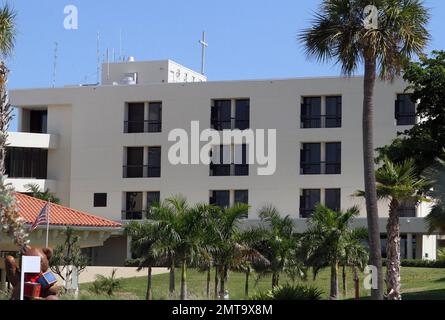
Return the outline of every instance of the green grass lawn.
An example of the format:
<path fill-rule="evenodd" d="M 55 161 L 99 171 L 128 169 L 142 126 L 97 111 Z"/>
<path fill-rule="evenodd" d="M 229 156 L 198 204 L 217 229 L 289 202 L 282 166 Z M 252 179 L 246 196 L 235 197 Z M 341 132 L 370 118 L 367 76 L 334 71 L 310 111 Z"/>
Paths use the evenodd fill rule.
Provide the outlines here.
<path fill-rule="evenodd" d="M 403 300 L 410 300 L 428 299 L 440 300 L 445 299 L 445 269 L 402 268 L 402 278 Z M 144 299 L 147 281 L 145 276 L 145 272 L 141 270 L 141 277 L 121 279 L 122 288 L 116 294 L 112 299 Z M 206 274 L 198 272 L 190 269 L 187 275 L 188 279 L 189 299 L 205 299 L 206 281 Z M 231 272 L 226 287 L 230 293 L 230 299 L 245 299 L 244 292 L 245 278 L 243 274 Z M 162 300 L 169 299 L 168 295 L 169 277 L 167 273 L 161 275 L 153 276 L 153 296 L 155 300 Z M 324 291 L 324 298 L 328 298 L 330 278 L 329 270 L 323 270 L 314 282 L 312 279 L 306 282 L 298 281 L 296 282 L 315 286 Z M 271 286 L 271 277 L 266 277 L 261 279 L 257 282 L 256 275 L 252 274 L 250 281 L 250 296 L 256 292 L 269 290 Z M 106 299 L 106 297 L 100 297 L 94 296 L 88 293 L 88 288 L 91 284 L 82 284 L 80 299 Z M 347 296 L 342 298 L 348 299 L 353 298 L 354 294 L 352 274 L 348 271 L 348 287 Z M 179 281 L 180 275 L 179 269 L 176 274 L 176 290 L 179 291 L 180 285 Z M 280 280 L 281 284 L 292 281 L 285 275 L 281 275 Z M 361 288 L 361 296 L 365 298 L 369 296 L 370 292 Z M 210 288 L 213 294 L 213 281 Z M 341 285 L 341 274 L 340 277 L 340 290 L 342 290 Z M 363 276 L 361 282 L 361 287 L 363 286 Z"/>

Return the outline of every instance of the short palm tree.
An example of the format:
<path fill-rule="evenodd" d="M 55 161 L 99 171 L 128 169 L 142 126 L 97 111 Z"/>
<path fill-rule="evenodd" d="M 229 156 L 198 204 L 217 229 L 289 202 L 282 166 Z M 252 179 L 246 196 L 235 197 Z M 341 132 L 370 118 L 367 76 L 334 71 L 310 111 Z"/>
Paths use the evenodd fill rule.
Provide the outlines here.
<path fill-rule="evenodd" d="M 181 300 L 187 300 L 187 267 L 198 255 L 203 244 L 203 232 L 206 228 L 207 205 L 199 205 L 192 207 L 188 204 L 185 197 L 179 195 L 165 199 L 165 206 L 164 210 L 150 210 L 149 219 L 153 220 L 160 228 L 163 235 L 165 252 L 169 251 L 168 247 L 171 245 L 175 250 L 175 256 L 181 266 L 181 287 L 180 296 Z"/>
<path fill-rule="evenodd" d="M 220 298 L 224 297 L 226 289 L 226 284 L 230 270 L 234 270 L 238 271 L 243 270 L 248 267 L 248 263 L 257 260 L 267 260 L 256 250 L 249 246 L 240 229 L 240 222 L 248 216 L 248 212 L 249 206 L 245 204 L 237 203 L 233 206 L 222 209 L 212 210 L 212 221 L 211 225 L 213 230 L 209 230 L 211 235 L 209 246 L 211 247 L 213 259 L 217 269 L 219 281 L 219 294 Z"/>
<path fill-rule="evenodd" d="M 411 159 L 396 164 L 385 158 L 382 166 L 375 172 L 377 183 L 377 192 L 379 199 L 385 200 L 389 201 L 389 216 L 387 224 L 387 270 L 386 279 L 388 295 L 388 299 L 393 300 L 401 300 L 400 260 L 400 228 L 398 207 L 404 203 L 413 203 L 417 204 L 422 201 L 428 201 L 422 194 L 430 183 L 426 179 L 418 177 L 416 173 L 415 161 Z M 364 196 L 364 191 L 360 193 Z"/>
<path fill-rule="evenodd" d="M 378 216 L 376 186 L 374 171 L 373 105 L 374 87 L 378 72 L 380 78 L 392 80 L 396 76 L 400 75 L 404 63 L 414 54 L 420 55 L 428 42 L 429 33 L 426 27 L 429 20 L 429 15 L 421 0 L 323 0 L 320 8 L 315 15 L 312 27 L 301 32 L 299 39 L 305 47 L 308 55 L 316 58 L 320 61 L 333 60 L 341 66 L 342 73 L 349 76 L 356 72 L 360 65 L 364 64 L 363 135 L 364 176 L 369 235 L 371 254 L 371 263 L 379 269 L 379 284 L 378 289 L 372 291 L 372 298 L 377 299 L 383 299 L 383 277 L 381 261 L 380 236 L 378 226 Z M 364 23 L 364 9 L 371 4 L 375 5 L 378 11 L 378 28 L 367 28 Z"/>
<path fill-rule="evenodd" d="M 294 224 L 290 216 L 282 216 L 278 210 L 273 206 L 269 204 L 259 209 L 258 214 L 261 220 L 261 225 L 253 230 L 260 238 L 255 248 L 270 262 L 268 264 L 260 263 L 254 263 L 255 271 L 262 277 L 272 273 L 272 289 L 279 286 L 280 273 L 286 272 L 296 273 L 304 277 L 305 273 L 304 269 L 300 268 L 301 264 L 296 263 L 295 256 L 295 250 L 297 243 L 297 236 L 294 231 Z"/>
<path fill-rule="evenodd" d="M 313 214 L 308 221 L 308 229 L 303 234 L 300 240 L 300 245 L 298 251 L 298 256 L 305 259 L 307 266 L 312 267 L 314 272 L 314 278 L 320 270 L 326 267 L 330 267 L 331 273 L 330 299 L 338 299 L 339 294 L 338 275 L 340 263 L 345 256 L 346 248 L 351 245 L 351 238 L 353 238 L 353 231 L 350 227 L 352 220 L 359 215 L 359 211 L 356 206 L 344 212 L 340 211 L 334 211 L 322 205 L 318 205 Z"/>
<path fill-rule="evenodd" d="M 161 264 L 161 254 L 156 247 L 161 242 L 161 230 L 156 224 L 149 222 L 139 223 L 141 222 L 133 221 L 128 224 L 125 227 L 126 234 L 131 237 L 131 252 L 137 257 L 138 265 L 138 270 L 145 268 L 148 270 L 147 279 L 146 300 L 153 300 L 152 289 L 152 267 Z"/>

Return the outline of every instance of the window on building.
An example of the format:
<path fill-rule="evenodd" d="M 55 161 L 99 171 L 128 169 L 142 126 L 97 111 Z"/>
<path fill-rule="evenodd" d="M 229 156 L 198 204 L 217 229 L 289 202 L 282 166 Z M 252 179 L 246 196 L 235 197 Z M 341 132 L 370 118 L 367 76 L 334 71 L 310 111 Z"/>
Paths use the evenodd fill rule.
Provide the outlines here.
<path fill-rule="evenodd" d="M 234 195 L 234 202 L 237 203 L 245 204 L 249 204 L 248 197 L 248 190 L 235 190 Z"/>
<path fill-rule="evenodd" d="M 148 126 L 148 132 L 153 133 L 158 132 L 162 132 L 162 103 L 160 102 L 150 102 L 149 105 Z"/>
<path fill-rule="evenodd" d="M 210 176 L 231 176 L 231 145 L 220 145 L 212 148 L 212 154 L 210 168 Z"/>
<path fill-rule="evenodd" d="M 412 125 L 416 125 L 416 110 L 415 103 L 411 99 L 411 95 L 407 94 L 399 94 L 396 101 L 395 106 L 395 115 L 396 121 L 398 126 Z"/>
<path fill-rule="evenodd" d="M 240 99 L 235 101 L 235 129 L 244 130 L 250 128 L 250 100 L 248 99 Z"/>
<path fill-rule="evenodd" d="M 300 158 L 301 174 L 308 174 L 306 175 L 315 174 L 313 175 L 321 174 L 321 143 L 303 143 L 302 149 L 301 151 Z"/>
<path fill-rule="evenodd" d="M 48 150 L 45 149 L 29 148 L 7 147 L 6 157 L 5 159 L 6 175 L 10 178 L 24 178 L 47 179 Z"/>
<path fill-rule="evenodd" d="M 235 153 L 234 156 L 235 164 L 234 162 L 235 176 L 248 176 L 249 174 L 248 155 L 247 150 L 247 146 L 248 145 L 244 144 L 242 145 L 238 145 L 234 146 Z"/>
<path fill-rule="evenodd" d="M 125 132 L 128 133 L 143 133 L 144 131 L 144 123 L 145 104 L 142 102 L 138 103 L 128 103 L 127 107 L 128 109 L 128 119 L 125 123 Z"/>
<path fill-rule="evenodd" d="M 147 210 L 150 210 L 152 206 L 159 203 L 160 201 L 160 192 L 156 191 L 157 192 L 147 192 Z"/>
<path fill-rule="evenodd" d="M 301 107 L 301 128 L 337 128 L 342 126 L 342 96 L 327 96 L 325 97 L 303 97 Z M 321 106 L 324 102 L 324 108 Z"/>
<path fill-rule="evenodd" d="M 399 215 L 399 217 L 407 218 L 416 217 L 417 215 L 417 204 L 413 202 L 402 202 L 399 206 L 397 210 Z"/>
<path fill-rule="evenodd" d="M 341 143 L 339 142 L 336 142 L 332 143 L 325 143 L 326 151 L 325 173 L 326 174 L 341 174 Z"/>
<path fill-rule="evenodd" d="M 216 130 L 231 130 L 235 129 L 244 130 L 248 129 L 250 126 L 250 99 L 226 99 L 222 100 L 213 100 L 213 105 L 211 109 L 211 127 Z"/>
<path fill-rule="evenodd" d="M 340 211 L 341 209 L 341 189 L 325 189 L 325 206 L 330 209 L 336 211 Z"/>
<path fill-rule="evenodd" d="M 221 208 L 225 208 L 230 207 L 230 191 L 228 190 L 224 191 L 212 191 L 212 193 L 210 199 L 210 204 L 218 206 Z"/>
<path fill-rule="evenodd" d="M 47 110 L 31 110 L 29 114 L 30 118 L 30 133 L 47 133 Z"/>
<path fill-rule="evenodd" d="M 301 118 L 302 128 L 321 128 L 321 97 L 304 97 L 303 102 L 301 106 Z"/>
<path fill-rule="evenodd" d="M 320 189 L 304 189 L 302 190 L 302 194 L 300 197 L 300 217 L 303 218 L 307 218 L 311 216 L 314 211 L 315 207 L 319 204 L 320 204 L 321 199 L 320 198 L 321 193 Z"/>
<path fill-rule="evenodd" d="M 161 175 L 161 147 L 149 147 L 148 152 L 148 169 L 147 176 L 150 177 L 160 177 Z"/>
<path fill-rule="evenodd" d="M 126 195 L 126 209 L 123 213 L 123 215 L 122 219 L 125 220 L 141 220 L 143 217 L 143 193 L 141 192 L 127 192 Z"/>
<path fill-rule="evenodd" d="M 214 100 L 214 104 L 211 110 L 211 127 L 216 130 L 231 129 L 232 125 L 231 126 L 232 121 L 231 112 L 231 100 Z"/>
<path fill-rule="evenodd" d="M 144 157 L 144 147 L 126 147 L 127 156 L 127 164 L 124 168 L 124 178 L 142 178 L 144 175 L 144 163 L 143 165 Z"/>
<path fill-rule="evenodd" d="M 94 193 L 94 207 L 107 207 L 107 193 Z"/>
<path fill-rule="evenodd" d="M 326 108 L 325 127 L 328 128 L 340 128 L 342 125 L 342 97 L 340 96 L 329 96 L 327 97 L 326 98 Z"/>

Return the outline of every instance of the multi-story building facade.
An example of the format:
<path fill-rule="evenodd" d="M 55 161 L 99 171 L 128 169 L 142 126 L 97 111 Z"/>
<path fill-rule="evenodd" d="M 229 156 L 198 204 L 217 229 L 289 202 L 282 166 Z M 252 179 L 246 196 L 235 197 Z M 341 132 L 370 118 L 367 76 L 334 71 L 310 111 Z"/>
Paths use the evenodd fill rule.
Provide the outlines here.
<path fill-rule="evenodd" d="M 34 182 L 56 193 L 65 205 L 117 221 L 139 220 L 144 218 L 144 211 L 155 201 L 177 194 L 185 195 L 190 203 L 212 203 L 223 206 L 243 201 L 250 205 L 249 222 L 258 220 L 257 210 L 266 203 L 274 204 L 282 214 L 295 218 L 297 231 L 302 232 L 316 204 L 321 203 L 335 209 L 346 209 L 357 204 L 361 210 L 361 217 L 356 219 L 355 226 L 367 226 L 364 200 L 351 196 L 356 191 L 364 188 L 362 149 L 362 107 L 363 93 L 361 77 L 304 78 L 300 79 L 208 82 L 204 76 L 170 61 L 140 62 L 113 63 L 103 65 L 102 84 L 59 88 L 14 90 L 10 92 L 11 103 L 18 109 L 18 133 L 11 133 L 8 161 L 9 181 L 20 191 L 25 192 L 24 184 Z M 198 121 L 201 130 L 212 128 L 217 131 L 241 129 L 276 129 L 276 171 L 271 175 L 258 175 L 259 164 L 247 162 L 248 147 L 244 145 L 222 145 L 213 148 L 212 158 L 239 154 L 241 161 L 204 164 L 173 164 L 169 159 L 169 150 L 175 142 L 169 140 L 170 131 L 180 128 L 190 133 L 191 121 Z M 375 146 L 383 146 L 416 122 L 415 106 L 405 93 L 406 83 L 397 79 L 394 83 L 377 82 L 375 93 Z M 436 259 L 436 236 L 428 234 L 423 217 L 428 214 L 428 207 L 407 204 L 401 209 L 402 255 L 407 258 Z M 123 236 L 109 239 L 104 247 L 96 249 L 114 256 L 114 263 L 122 263 L 128 254 L 128 240 Z M 384 243 L 388 203 L 380 202 L 379 209 L 382 238 Z"/>

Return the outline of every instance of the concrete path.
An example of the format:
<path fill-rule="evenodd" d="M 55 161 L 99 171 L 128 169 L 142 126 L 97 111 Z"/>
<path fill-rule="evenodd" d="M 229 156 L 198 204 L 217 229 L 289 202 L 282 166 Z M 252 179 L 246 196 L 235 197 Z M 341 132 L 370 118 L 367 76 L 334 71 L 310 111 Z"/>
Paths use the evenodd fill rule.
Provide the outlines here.
<path fill-rule="evenodd" d="M 112 270 L 117 269 L 115 277 L 118 278 L 122 278 L 141 277 L 146 276 L 147 271 L 148 270 L 144 269 L 138 272 L 137 268 L 131 267 L 87 267 L 79 276 L 79 284 L 93 282 L 95 279 L 95 275 L 100 274 L 106 276 L 111 276 Z M 166 268 L 153 268 L 152 273 L 154 275 L 167 273 L 170 271 Z"/>

